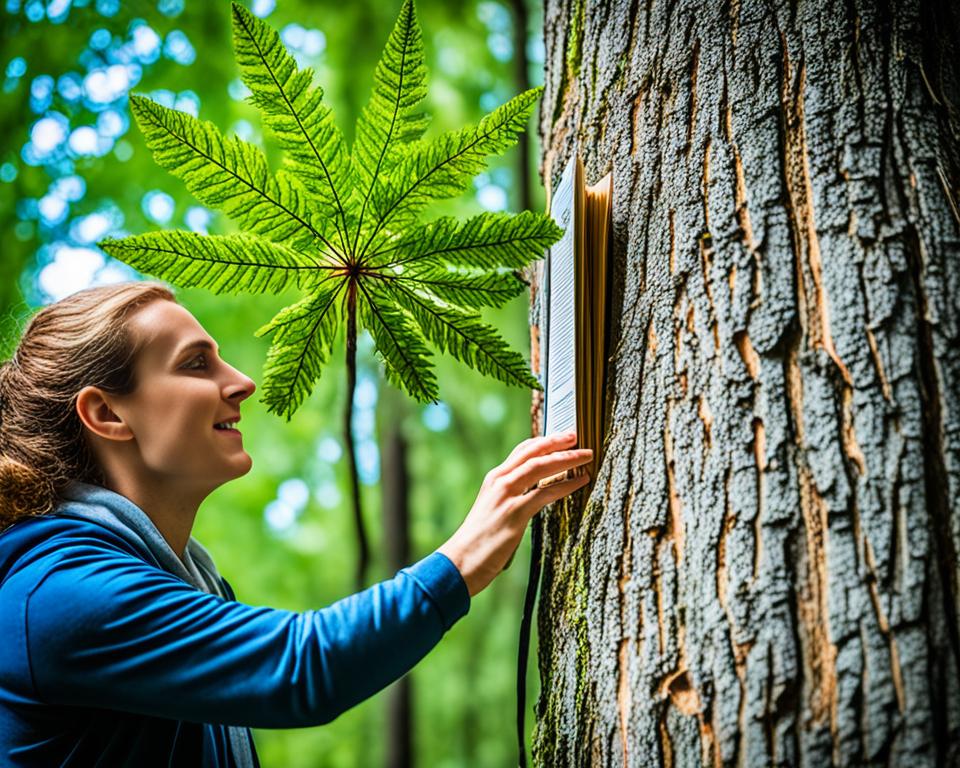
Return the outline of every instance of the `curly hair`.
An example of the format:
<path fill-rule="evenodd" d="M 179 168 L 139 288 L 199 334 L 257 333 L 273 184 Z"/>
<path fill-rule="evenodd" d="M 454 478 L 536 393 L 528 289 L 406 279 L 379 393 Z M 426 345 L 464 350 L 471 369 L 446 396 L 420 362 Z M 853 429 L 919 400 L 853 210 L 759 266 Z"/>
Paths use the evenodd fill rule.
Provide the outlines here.
<path fill-rule="evenodd" d="M 28 321 L 11 358 L 0 365 L 0 532 L 23 518 L 47 514 L 56 508 L 60 493 L 72 479 L 102 485 L 105 479 L 88 442 L 76 408 L 77 395 L 84 386 L 96 386 L 111 394 L 127 394 L 135 390 L 134 363 L 142 343 L 130 331 L 128 320 L 136 310 L 155 300 L 177 301 L 172 291 L 162 284 L 139 280 L 81 290 L 41 309 Z"/>

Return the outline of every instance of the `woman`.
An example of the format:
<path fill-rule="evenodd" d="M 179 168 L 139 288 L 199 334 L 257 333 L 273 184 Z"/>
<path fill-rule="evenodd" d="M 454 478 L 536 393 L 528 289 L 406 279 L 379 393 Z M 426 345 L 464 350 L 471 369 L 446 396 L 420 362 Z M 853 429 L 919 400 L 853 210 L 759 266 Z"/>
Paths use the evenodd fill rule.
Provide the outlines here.
<path fill-rule="evenodd" d="M 572 450 L 574 435 L 527 439 L 485 477 L 473 507 L 453 536 L 433 553 L 389 579 L 322 609 L 299 613 L 240 604 L 205 550 L 190 534 L 199 505 L 215 488 L 248 472 L 252 464 L 238 427 L 241 403 L 255 391 L 254 382 L 221 359 L 214 340 L 162 284 L 139 282 L 83 290 L 39 311 L 27 325 L 13 358 L 0 368 L 0 654 L 0 755 L 5 766 L 155 765 L 257 766 L 250 727 L 287 728 L 323 724 L 400 677 L 430 650 L 506 564 L 533 513 L 585 484 L 585 477 L 538 489 L 539 480 L 590 461 L 590 450 Z"/>

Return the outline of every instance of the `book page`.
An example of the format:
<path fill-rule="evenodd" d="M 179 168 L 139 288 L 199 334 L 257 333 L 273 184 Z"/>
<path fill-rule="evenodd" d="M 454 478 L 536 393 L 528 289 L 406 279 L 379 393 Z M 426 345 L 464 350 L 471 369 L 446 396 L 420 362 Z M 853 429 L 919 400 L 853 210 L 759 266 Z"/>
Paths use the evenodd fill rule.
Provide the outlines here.
<path fill-rule="evenodd" d="M 575 243 L 576 229 L 575 206 L 576 154 L 568 163 L 556 188 L 551 195 L 550 215 L 565 232 L 561 239 L 551 247 L 548 258 L 546 294 L 547 304 L 547 320 L 545 332 L 540 335 L 546 346 L 545 355 L 546 361 L 543 430 L 544 435 L 576 429 L 575 322 Z"/>

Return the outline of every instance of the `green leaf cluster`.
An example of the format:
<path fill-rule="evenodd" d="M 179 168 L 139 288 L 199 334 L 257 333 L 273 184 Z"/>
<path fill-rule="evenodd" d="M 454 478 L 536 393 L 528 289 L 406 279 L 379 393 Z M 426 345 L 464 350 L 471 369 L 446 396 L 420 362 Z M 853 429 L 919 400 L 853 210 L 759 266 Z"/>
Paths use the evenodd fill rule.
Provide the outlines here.
<path fill-rule="evenodd" d="M 526 90 L 473 125 L 425 139 L 428 117 L 421 109 L 427 90 L 423 43 L 412 0 L 405 1 L 375 71 L 371 97 L 359 116 L 350 152 L 310 69 L 299 69 L 275 30 L 238 4 L 232 4 L 234 48 L 241 75 L 267 130 L 285 151 L 282 167 L 272 173 L 260 148 L 220 132 L 216 126 L 133 94 L 130 108 L 156 161 L 179 178 L 199 201 L 226 214 L 239 226 L 240 234 L 211 236 L 181 231 L 162 231 L 102 241 L 103 250 L 138 270 L 183 287 L 196 286 L 218 293 L 279 293 L 294 285 L 305 295 L 255 332 L 273 335 L 265 366 L 262 399 L 271 411 L 289 419 L 310 393 L 345 322 L 349 333 L 363 327 L 371 333 L 388 379 L 420 402 L 436 401 L 439 391 L 431 360 L 431 346 L 504 383 L 540 388 L 527 363 L 479 315 L 482 307 L 499 307 L 526 289 L 518 271 L 539 257 L 562 232 L 544 213 L 486 213 L 461 221 L 447 217 L 421 222 L 430 202 L 462 194 L 490 156 L 508 150 L 525 127 L 541 89 Z"/>

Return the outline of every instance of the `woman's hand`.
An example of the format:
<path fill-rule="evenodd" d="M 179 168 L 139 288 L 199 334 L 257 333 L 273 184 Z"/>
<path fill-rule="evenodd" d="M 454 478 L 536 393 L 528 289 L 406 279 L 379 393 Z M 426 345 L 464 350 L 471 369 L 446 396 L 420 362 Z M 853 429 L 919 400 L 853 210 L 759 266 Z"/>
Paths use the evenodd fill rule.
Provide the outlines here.
<path fill-rule="evenodd" d="M 464 521 L 452 537 L 438 549 L 456 565 L 465 581 L 471 597 L 483 590 L 502 570 L 519 544 L 530 519 L 544 506 L 586 485 L 590 478 L 586 472 L 580 476 L 541 488 L 536 487 L 539 481 L 591 461 L 593 456 L 592 449 L 568 449 L 575 443 L 576 435 L 571 432 L 527 439 L 517 445 L 505 460 L 486 475 L 474 504 Z"/>

